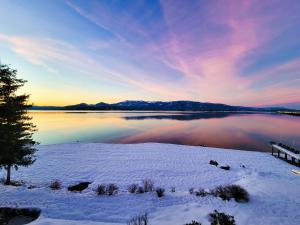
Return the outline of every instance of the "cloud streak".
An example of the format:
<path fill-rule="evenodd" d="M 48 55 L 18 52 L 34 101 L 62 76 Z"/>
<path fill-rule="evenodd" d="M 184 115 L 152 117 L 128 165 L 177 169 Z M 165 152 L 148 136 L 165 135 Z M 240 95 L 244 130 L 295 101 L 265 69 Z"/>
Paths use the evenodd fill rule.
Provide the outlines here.
<path fill-rule="evenodd" d="M 175 98 L 175 99 L 181 97 L 177 95 L 174 86 L 171 90 L 167 85 L 161 85 L 156 83 L 156 80 L 151 80 L 151 76 L 140 71 L 136 68 L 126 64 L 119 63 L 118 67 L 112 68 L 107 67 L 97 60 L 82 51 L 69 43 L 47 38 L 35 38 L 27 37 L 9 36 L 0 34 L 0 41 L 4 41 L 11 45 L 11 49 L 17 54 L 23 57 L 30 62 L 43 67 L 52 72 L 58 73 L 55 68 L 48 66 L 51 64 L 59 64 L 70 69 L 74 69 L 88 77 L 92 77 L 94 79 L 107 80 L 116 84 L 120 84 L 134 88 L 138 91 L 144 91 L 167 96 Z"/>

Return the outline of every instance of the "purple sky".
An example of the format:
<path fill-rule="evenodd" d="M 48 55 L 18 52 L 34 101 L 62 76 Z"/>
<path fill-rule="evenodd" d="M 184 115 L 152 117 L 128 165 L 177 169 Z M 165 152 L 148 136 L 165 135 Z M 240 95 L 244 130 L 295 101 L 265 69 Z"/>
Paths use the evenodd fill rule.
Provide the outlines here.
<path fill-rule="evenodd" d="M 110 103 L 125 100 L 192 100 L 206 102 L 217 102 L 236 105 L 261 106 L 283 105 L 300 108 L 300 0 L 233 1 L 166 1 L 62 1 L 58 0 L 48 1 L 31 0 L 25 1 L 2 0 L 0 10 L 0 55 L 2 63 L 9 64 L 18 70 L 21 77 L 29 81 L 25 89 L 31 96 L 31 100 L 38 105 L 60 105 L 75 104 L 80 102 L 95 103 L 102 101 Z"/>

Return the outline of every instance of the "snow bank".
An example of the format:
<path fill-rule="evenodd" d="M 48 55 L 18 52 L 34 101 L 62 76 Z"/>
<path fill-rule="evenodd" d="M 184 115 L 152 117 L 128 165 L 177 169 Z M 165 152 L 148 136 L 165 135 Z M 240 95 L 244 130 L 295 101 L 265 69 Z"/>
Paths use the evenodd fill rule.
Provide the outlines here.
<path fill-rule="evenodd" d="M 194 147 L 165 144 L 126 144 L 73 143 L 57 145 L 39 146 L 36 163 L 28 168 L 22 168 L 18 171 L 13 173 L 13 179 L 19 179 L 38 187 L 30 190 L 25 187 L 10 187 L 0 186 L 0 206 L 39 207 L 42 211 L 42 216 L 32 224 L 93 224 L 103 225 L 124 224 L 133 216 L 142 212 L 149 212 L 150 225 L 181 225 L 192 220 L 198 220 L 203 224 L 209 224 L 207 215 L 215 209 L 234 215 L 238 225 L 281 224 L 300 224 L 300 176 L 291 173 L 291 170 L 296 168 L 266 153 L 199 147 Z M 213 188 L 219 185 L 230 184 L 234 183 L 241 185 L 250 192 L 250 202 L 245 204 L 232 201 L 225 202 L 218 198 L 210 196 L 204 197 L 191 196 L 188 192 L 188 188 Z M 152 193 L 137 195 L 127 193 L 126 188 L 133 183 L 139 183 L 146 178 L 152 179 L 156 185 L 166 188 L 166 196 L 159 199 Z M 64 187 L 82 181 L 89 181 L 93 183 L 87 189 L 81 193 L 70 193 L 65 189 L 54 191 L 47 187 L 53 179 L 60 179 Z M 95 196 L 94 189 L 100 183 L 116 183 L 120 188 L 120 193 L 116 196 Z M 209 164 L 210 159 L 218 161 L 222 165 L 229 164 L 232 170 L 226 171 Z M 170 187 L 176 187 L 176 193 L 170 193 Z"/>

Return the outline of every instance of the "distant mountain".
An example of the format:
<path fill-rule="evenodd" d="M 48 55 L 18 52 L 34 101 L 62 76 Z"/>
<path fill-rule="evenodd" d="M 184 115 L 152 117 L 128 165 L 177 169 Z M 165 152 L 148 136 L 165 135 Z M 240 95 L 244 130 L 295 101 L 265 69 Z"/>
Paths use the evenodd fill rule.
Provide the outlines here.
<path fill-rule="evenodd" d="M 64 106 L 60 107 L 62 106 L 32 106 L 32 108 L 30 109 L 35 110 L 64 110 Z"/>
<path fill-rule="evenodd" d="M 282 105 L 278 105 L 275 107 L 282 107 L 298 110 L 300 110 L 300 102 L 296 102 L 294 103 L 289 103 Z"/>
<path fill-rule="evenodd" d="M 170 111 L 285 111 L 290 109 L 282 107 L 277 107 L 259 108 L 255 107 L 233 106 L 224 104 L 216 103 L 201 102 L 189 101 L 166 101 L 168 102 L 158 101 L 149 102 L 147 101 L 124 101 L 122 102 L 110 104 L 102 102 L 95 104 L 90 104 L 82 103 L 75 105 L 64 106 L 60 107 L 52 106 L 33 106 L 32 109 L 35 110 L 137 110 Z"/>

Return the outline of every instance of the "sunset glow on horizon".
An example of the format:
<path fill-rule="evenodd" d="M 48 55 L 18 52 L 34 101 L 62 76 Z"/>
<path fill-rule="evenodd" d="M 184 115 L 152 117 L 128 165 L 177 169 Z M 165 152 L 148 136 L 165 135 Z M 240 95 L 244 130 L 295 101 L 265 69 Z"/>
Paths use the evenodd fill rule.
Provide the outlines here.
<path fill-rule="evenodd" d="M 163 101 L 180 100 L 189 100 L 247 106 L 284 106 L 300 109 L 300 1 L 296 0 L 281 1 L 277 0 L 213 1 L 171 1 L 167 0 L 157 1 L 80 1 L 66 0 L 40 1 L 36 0 L 20 1 L 3 0 L 0 9 L 0 62 L 18 70 L 19 77 L 29 81 L 23 90 L 31 95 L 31 101 L 36 105 L 69 105 L 83 102 L 90 103 L 106 102 L 111 103 L 127 100 Z"/>

